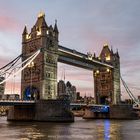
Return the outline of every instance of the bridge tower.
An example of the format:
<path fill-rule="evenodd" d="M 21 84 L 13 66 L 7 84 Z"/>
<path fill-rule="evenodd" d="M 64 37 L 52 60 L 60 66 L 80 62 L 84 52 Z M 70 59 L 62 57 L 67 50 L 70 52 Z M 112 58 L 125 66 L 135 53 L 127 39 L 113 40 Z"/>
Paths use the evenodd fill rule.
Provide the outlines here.
<path fill-rule="evenodd" d="M 107 44 L 105 45 L 104 45 L 100 55 L 99 58 L 102 62 L 106 62 L 114 67 L 114 69 L 104 68 L 101 67 L 101 68 L 94 70 L 94 94 L 95 100 L 97 104 L 117 104 L 119 103 L 121 99 L 120 88 L 120 59 L 118 51 L 115 54 L 112 49 L 109 48 Z"/>
<path fill-rule="evenodd" d="M 23 70 L 21 78 L 21 88 L 22 98 L 25 99 L 55 99 L 57 95 L 56 96 L 57 90 L 57 69 L 58 49 L 58 38 L 59 32 L 57 27 L 57 23 L 55 20 L 55 24 L 53 28 L 52 25 L 48 26 L 45 20 L 45 15 L 44 13 L 40 13 L 35 24 L 31 29 L 31 31 L 29 34 L 25 25 L 25 27 L 22 36 L 22 61 L 29 57 L 39 49 L 41 49 L 41 52 L 37 57 L 32 63 L 28 65 L 28 67 Z"/>

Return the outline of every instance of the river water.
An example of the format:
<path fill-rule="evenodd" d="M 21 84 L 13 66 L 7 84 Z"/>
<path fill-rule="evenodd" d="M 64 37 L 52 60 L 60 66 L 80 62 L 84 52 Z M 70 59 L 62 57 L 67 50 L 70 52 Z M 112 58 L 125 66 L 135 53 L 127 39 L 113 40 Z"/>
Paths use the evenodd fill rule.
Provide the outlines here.
<path fill-rule="evenodd" d="M 8 122 L 5 117 L 0 117 L 0 140 L 140 140 L 140 120 L 89 120 L 85 120 L 81 118 L 75 118 L 75 122 L 73 123 L 58 123 L 38 122 Z"/>

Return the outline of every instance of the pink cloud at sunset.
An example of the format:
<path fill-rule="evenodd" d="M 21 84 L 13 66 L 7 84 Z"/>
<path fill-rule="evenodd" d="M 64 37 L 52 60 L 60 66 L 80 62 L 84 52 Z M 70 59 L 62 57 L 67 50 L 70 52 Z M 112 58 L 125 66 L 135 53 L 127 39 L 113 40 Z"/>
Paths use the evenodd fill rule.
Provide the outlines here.
<path fill-rule="evenodd" d="M 19 32 L 20 26 L 19 22 L 15 19 L 11 18 L 13 17 L 5 16 L 0 16 L 0 32 L 6 32 L 4 31 L 8 32 L 12 31 L 13 32 Z"/>

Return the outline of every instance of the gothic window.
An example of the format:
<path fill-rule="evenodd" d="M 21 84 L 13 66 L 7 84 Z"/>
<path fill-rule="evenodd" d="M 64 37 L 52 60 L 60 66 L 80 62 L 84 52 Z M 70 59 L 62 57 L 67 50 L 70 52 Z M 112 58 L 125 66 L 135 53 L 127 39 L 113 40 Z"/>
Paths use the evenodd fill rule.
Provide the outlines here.
<path fill-rule="evenodd" d="M 51 89 L 51 86 L 49 84 L 48 86 L 48 91 L 52 90 Z"/>
<path fill-rule="evenodd" d="M 51 78 L 51 73 L 47 72 L 46 75 L 47 78 Z"/>
<path fill-rule="evenodd" d="M 103 73 L 102 78 L 103 79 L 105 79 L 105 75 Z"/>
<path fill-rule="evenodd" d="M 51 39 L 50 41 L 50 45 L 52 45 L 53 44 Z"/>

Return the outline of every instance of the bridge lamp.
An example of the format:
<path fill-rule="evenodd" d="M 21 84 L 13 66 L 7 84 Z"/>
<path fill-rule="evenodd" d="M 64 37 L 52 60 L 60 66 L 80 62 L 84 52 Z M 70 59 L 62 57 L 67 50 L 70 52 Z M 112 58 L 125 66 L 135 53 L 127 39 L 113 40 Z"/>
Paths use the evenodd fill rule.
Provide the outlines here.
<path fill-rule="evenodd" d="M 47 32 L 47 36 L 49 34 L 49 30 L 47 30 L 46 34 Z"/>
<path fill-rule="evenodd" d="M 29 63 L 28 67 L 30 68 L 34 67 L 34 62 L 32 61 L 33 62 Z"/>
<path fill-rule="evenodd" d="M 99 74 L 99 70 L 96 70 L 96 74 Z"/>
<path fill-rule="evenodd" d="M 110 72 L 110 69 L 108 67 L 106 71 L 109 72 Z"/>
<path fill-rule="evenodd" d="M 101 60 L 101 57 L 98 57 L 99 60 Z"/>
<path fill-rule="evenodd" d="M 108 55 L 105 57 L 106 61 L 110 61 L 110 55 Z"/>
<path fill-rule="evenodd" d="M 37 31 L 37 36 L 41 35 L 41 30 L 39 28 Z"/>
<path fill-rule="evenodd" d="M 27 34 L 26 37 L 26 39 L 30 39 L 31 38 L 30 34 Z"/>

